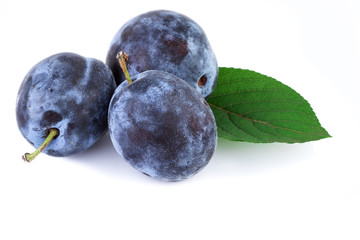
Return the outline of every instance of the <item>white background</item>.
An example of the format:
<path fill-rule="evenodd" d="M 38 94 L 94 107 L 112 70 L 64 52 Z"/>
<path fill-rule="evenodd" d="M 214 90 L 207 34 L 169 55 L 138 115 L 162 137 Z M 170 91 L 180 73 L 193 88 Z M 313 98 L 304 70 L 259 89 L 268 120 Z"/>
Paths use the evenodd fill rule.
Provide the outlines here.
<path fill-rule="evenodd" d="M 276 0 L 222 1 L 126 1 L 77 1 L 73 0 L 53 1 L 33 1 L 0 0 L 0 90 L 1 118 L 0 203 L 0 239 L 231 239 L 360 239 L 360 159 L 359 155 L 360 121 L 360 1 L 303 0 L 295 1 Z M 168 9 L 183 13 L 198 22 L 206 32 L 218 59 L 219 66 L 246 68 L 271 76 L 293 88 L 309 101 L 322 124 L 333 137 L 318 141 L 301 144 L 262 144 L 236 143 L 220 140 L 215 155 L 207 167 L 193 178 L 177 183 L 163 183 L 142 175 L 124 162 L 113 149 L 108 135 L 87 152 L 66 158 L 55 158 L 42 155 L 30 164 L 21 161 L 21 155 L 32 150 L 17 128 L 15 117 L 15 102 L 18 89 L 25 75 L 34 64 L 55 53 L 67 51 L 104 60 L 110 41 L 121 25 L 134 16 L 154 9 Z"/>

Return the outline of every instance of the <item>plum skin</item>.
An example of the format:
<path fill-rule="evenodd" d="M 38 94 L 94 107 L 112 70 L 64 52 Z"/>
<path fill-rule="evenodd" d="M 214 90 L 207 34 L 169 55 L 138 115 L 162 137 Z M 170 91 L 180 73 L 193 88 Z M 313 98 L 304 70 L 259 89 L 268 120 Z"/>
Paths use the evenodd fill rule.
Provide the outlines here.
<path fill-rule="evenodd" d="M 205 33 L 198 24 L 188 17 L 176 12 L 164 10 L 158 10 L 145 13 L 131 19 L 120 28 L 114 37 L 110 45 L 105 63 L 112 69 L 117 85 L 126 80 L 117 61 L 116 56 L 120 51 L 124 51 L 128 56 L 127 66 L 130 76 L 134 76 L 147 70 L 159 70 L 171 73 L 184 80 L 201 93 L 203 97 L 207 98 L 215 88 L 218 74 L 218 67 L 216 58 Z"/>
<path fill-rule="evenodd" d="M 216 123 L 212 112 L 205 100 L 196 90 L 190 87 L 187 83 L 173 75 L 165 72 L 154 70 L 149 70 L 137 75 L 137 80 L 128 85 L 119 86 L 115 92 L 110 103 L 108 121 L 110 137 L 117 152 L 133 167 L 144 174 L 159 180 L 172 182 L 186 179 L 196 174 L 208 164 L 216 148 L 217 138 Z"/>
<path fill-rule="evenodd" d="M 74 53 L 69 53 L 65 52 L 56 54 L 44 59 L 37 64 L 28 72 L 23 81 L 18 92 L 16 107 L 16 117 L 19 130 L 26 140 L 36 148 L 44 141 L 48 134 L 49 128 L 57 128 L 60 133 L 42 152 L 52 156 L 60 157 L 67 156 L 87 150 L 101 138 L 107 131 L 107 109 L 113 93 L 116 87 L 115 81 L 111 71 L 104 63 L 96 59 L 84 57 Z"/>

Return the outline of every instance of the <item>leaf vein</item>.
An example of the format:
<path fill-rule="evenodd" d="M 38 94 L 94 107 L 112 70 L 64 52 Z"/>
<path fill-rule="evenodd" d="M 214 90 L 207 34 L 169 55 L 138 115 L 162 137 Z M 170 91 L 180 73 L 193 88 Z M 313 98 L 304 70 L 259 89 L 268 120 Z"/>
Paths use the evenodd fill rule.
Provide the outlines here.
<path fill-rule="evenodd" d="M 210 97 L 209 99 L 219 97 L 227 96 L 232 95 L 236 95 L 248 93 L 257 92 L 279 92 L 283 90 L 284 89 L 248 89 L 248 90 L 232 92 L 228 92 L 223 94 L 216 94 L 218 93 L 214 91 Z"/>
<path fill-rule="evenodd" d="M 257 101 L 248 101 L 238 102 L 234 102 L 230 104 L 225 105 L 222 107 L 226 107 L 236 105 L 250 104 L 265 103 L 277 102 L 278 103 L 294 103 L 303 104 L 303 102 L 294 100 L 259 100 Z"/>
<path fill-rule="evenodd" d="M 231 114 L 239 117 L 246 120 L 258 123 L 271 127 L 275 129 L 280 129 L 290 131 L 301 134 L 305 134 L 303 132 L 296 130 L 288 128 L 285 128 L 273 125 L 266 121 L 259 120 L 257 119 L 253 119 L 245 116 L 245 115 L 232 112 L 225 109 L 216 105 L 209 103 L 209 105 L 215 108 L 228 114 Z"/>
<path fill-rule="evenodd" d="M 311 115 L 305 112 L 301 111 L 285 109 L 256 109 L 249 111 L 241 114 L 243 115 L 247 115 L 251 113 L 262 112 L 286 112 L 297 113 L 303 115 L 307 117 L 314 118 Z"/>
<path fill-rule="evenodd" d="M 260 138 L 246 131 L 242 128 L 238 126 L 237 127 L 237 123 L 236 125 L 235 122 L 231 119 L 229 114 L 227 114 L 229 121 L 238 129 L 248 135 L 255 138 L 256 139 L 260 140 Z"/>
<path fill-rule="evenodd" d="M 223 127 L 219 125 L 217 127 L 221 129 L 221 130 L 234 137 L 238 139 L 240 137 L 236 135 L 235 135 L 227 130 Z M 239 141 L 243 141 L 245 140 L 241 140 Z"/>
<path fill-rule="evenodd" d="M 252 78 L 241 78 L 243 79 L 238 79 L 226 80 L 218 81 L 216 84 L 217 86 L 222 85 L 226 85 L 236 83 L 234 84 L 238 84 L 240 82 L 254 82 L 258 83 L 260 79 L 261 80 L 264 81 L 265 79 L 264 77 L 264 79 Z M 266 79 L 267 81 L 269 78 L 274 81 L 273 82 L 273 83 L 277 83 L 275 79 L 268 77 L 266 77 Z M 286 86 L 285 84 L 284 86 Z"/>

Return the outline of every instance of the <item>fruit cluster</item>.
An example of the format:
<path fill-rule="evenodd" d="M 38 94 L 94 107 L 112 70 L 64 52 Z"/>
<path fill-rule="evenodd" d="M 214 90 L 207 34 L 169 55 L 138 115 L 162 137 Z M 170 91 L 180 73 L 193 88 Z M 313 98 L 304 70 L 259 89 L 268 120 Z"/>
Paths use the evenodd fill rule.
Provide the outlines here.
<path fill-rule="evenodd" d="M 173 11 L 158 10 L 142 14 L 132 19 L 122 26 L 111 42 L 105 63 L 95 59 L 83 57 L 73 53 L 59 53 L 42 60 L 29 71 L 21 85 L 17 96 L 16 113 L 18 126 L 22 134 L 37 150 L 31 154 L 26 154 L 22 157 L 27 161 L 33 160 L 41 151 L 52 156 L 67 156 L 87 150 L 101 138 L 108 130 L 113 144 L 117 152 L 134 168 L 147 175 L 163 181 L 179 181 L 194 175 L 207 165 L 215 150 L 217 139 L 215 118 L 205 99 L 214 90 L 218 74 L 218 65 L 206 35 L 199 25 L 189 18 Z"/>

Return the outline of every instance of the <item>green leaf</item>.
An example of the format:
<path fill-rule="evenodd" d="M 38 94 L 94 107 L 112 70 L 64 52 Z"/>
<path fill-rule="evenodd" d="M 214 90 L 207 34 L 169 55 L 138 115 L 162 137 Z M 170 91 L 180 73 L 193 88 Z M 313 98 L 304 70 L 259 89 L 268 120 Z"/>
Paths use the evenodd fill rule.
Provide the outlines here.
<path fill-rule="evenodd" d="M 217 125 L 219 138 L 220 137 L 233 141 L 242 141 L 260 143 L 280 142 L 291 143 L 299 143 L 322 139 L 331 136 L 321 125 L 310 105 L 303 97 L 291 88 L 272 78 L 253 71 L 240 69 L 228 68 L 220 68 L 218 80 L 216 87 L 212 94 L 207 100 L 214 113 Z"/>

